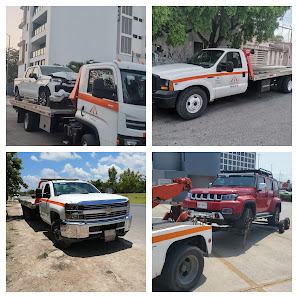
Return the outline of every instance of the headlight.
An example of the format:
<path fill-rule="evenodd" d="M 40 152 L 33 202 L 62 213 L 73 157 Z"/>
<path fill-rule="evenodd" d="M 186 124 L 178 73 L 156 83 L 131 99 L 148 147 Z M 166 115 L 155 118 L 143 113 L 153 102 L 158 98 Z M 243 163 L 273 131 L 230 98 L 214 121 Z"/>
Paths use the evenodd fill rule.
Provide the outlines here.
<path fill-rule="evenodd" d="M 78 210 L 78 205 L 76 204 L 65 204 L 65 210 Z"/>
<path fill-rule="evenodd" d="M 226 194 L 228 195 L 223 195 L 221 196 L 221 200 L 236 200 L 236 199 L 238 196 L 238 194 Z"/>
<path fill-rule="evenodd" d="M 187 198 L 192 198 L 192 193 L 189 192 L 187 195 Z"/>
<path fill-rule="evenodd" d="M 62 81 L 62 79 L 54 78 L 51 80 L 54 82 L 61 83 Z"/>
<path fill-rule="evenodd" d="M 164 79 L 160 79 L 160 89 L 163 90 L 168 90 L 173 91 L 174 89 L 173 90 L 173 85 L 172 81 Z"/>

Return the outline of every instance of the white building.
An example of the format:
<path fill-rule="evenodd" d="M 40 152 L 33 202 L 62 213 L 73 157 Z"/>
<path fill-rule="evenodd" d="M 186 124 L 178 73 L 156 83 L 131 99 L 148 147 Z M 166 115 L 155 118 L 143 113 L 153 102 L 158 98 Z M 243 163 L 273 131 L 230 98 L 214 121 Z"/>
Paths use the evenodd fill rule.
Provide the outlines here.
<path fill-rule="evenodd" d="M 49 65 L 53 64 L 66 65 L 71 61 L 84 62 L 88 60 L 93 60 L 99 62 L 109 61 L 117 59 L 128 61 L 141 62 L 145 62 L 145 32 L 146 17 L 145 7 L 119 6 L 108 7 L 60 6 L 22 6 L 23 13 L 23 17 L 19 26 L 22 31 L 22 38 L 18 46 L 20 47 L 18 69 L 18 77 L 22 76 L 25 71 L 29 66 L 41 64 L 42 65 Z"/>

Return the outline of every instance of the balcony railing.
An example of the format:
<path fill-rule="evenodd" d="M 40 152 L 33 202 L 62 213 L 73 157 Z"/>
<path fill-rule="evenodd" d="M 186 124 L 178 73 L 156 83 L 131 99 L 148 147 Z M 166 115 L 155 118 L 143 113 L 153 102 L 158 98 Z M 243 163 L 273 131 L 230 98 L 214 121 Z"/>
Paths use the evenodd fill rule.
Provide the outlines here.
<path fill-rule="evenodd" d="M 46 53 L 46 47 L 40 49 L 39 50 L 33 51 L 31 53 L 31 58 L 33 58 L 37 57 Z"/>
<path fill-rule="evenodd" d="M 32 16 L 34 17 L 36 15 L 42 10 L 43 10 L 44 6 L 39 6 L 35 8 L 34 8 Z"/>
<path fill-rule="evenodd" d="M 36 36 L 37 35 L 46 29 L 46 23 L 36 29 L 32 32 L 32 37 Z"/>

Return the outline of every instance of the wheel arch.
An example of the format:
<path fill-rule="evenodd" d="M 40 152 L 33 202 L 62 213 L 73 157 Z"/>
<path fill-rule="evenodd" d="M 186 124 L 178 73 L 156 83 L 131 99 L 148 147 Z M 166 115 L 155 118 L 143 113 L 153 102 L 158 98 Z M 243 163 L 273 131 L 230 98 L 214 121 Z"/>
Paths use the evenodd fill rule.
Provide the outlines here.
<path fill-rule="evenodd" d="M 195 88 L 201 88 L 206 94 L 207 96 L 207 100 L 209 103 L 210 99 L 210 92 L 209 90 L 206 86 L 202 85 L 198 85 L 200 84 L 196 85 L 189 86 L 182 90 L 179 90 L 179 92 L 177 98 L 180 96 L 182 92 L 186 92 L 190 89 Z M 177 104 L 177 100 L 176 98 L 176 102 Z"/>
<path fill-rule="evenodd" d="M 59 219 L 60 219 L 60 214 L 56 211 L 50 211 L 50 218 L 51 224 L 54 220 Z"/>
<path fill-rule="evenodd" d="M 241 217 L 243 213 L 246 208 L 250 208 L 252 210 L 253 218 L 255 217 L 256 213 L 256 202 L 253 200 L 247 200 L 246 202 L 245 200 L 242 210 L 241 215 Z"/>

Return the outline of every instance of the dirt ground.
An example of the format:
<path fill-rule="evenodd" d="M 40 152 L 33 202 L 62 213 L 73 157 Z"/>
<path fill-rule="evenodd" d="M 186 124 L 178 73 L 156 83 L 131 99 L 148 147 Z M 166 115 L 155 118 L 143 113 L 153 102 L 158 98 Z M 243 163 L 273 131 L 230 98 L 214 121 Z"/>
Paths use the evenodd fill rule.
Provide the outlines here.
<path fill-rule="evenodd" d="M 145 251 L 138 248 L 134 248 L 133 243 L 123 238 L 120 238 L 114 242 L 106 243 L 102 240 L 96 239 L 73 244 L 69 249 L 63 251 L 54 247 L 51 241 L 49 226 L 40 220 L 27 222 L 23 219 L 21 207 L 18 202 L 11 201 L 7 205 L 8 216 L 6 227 L 6 292 L 93 292 L 126 291 L 133 292 L 145 291 L 146 273 L 146 260 Z"/>

